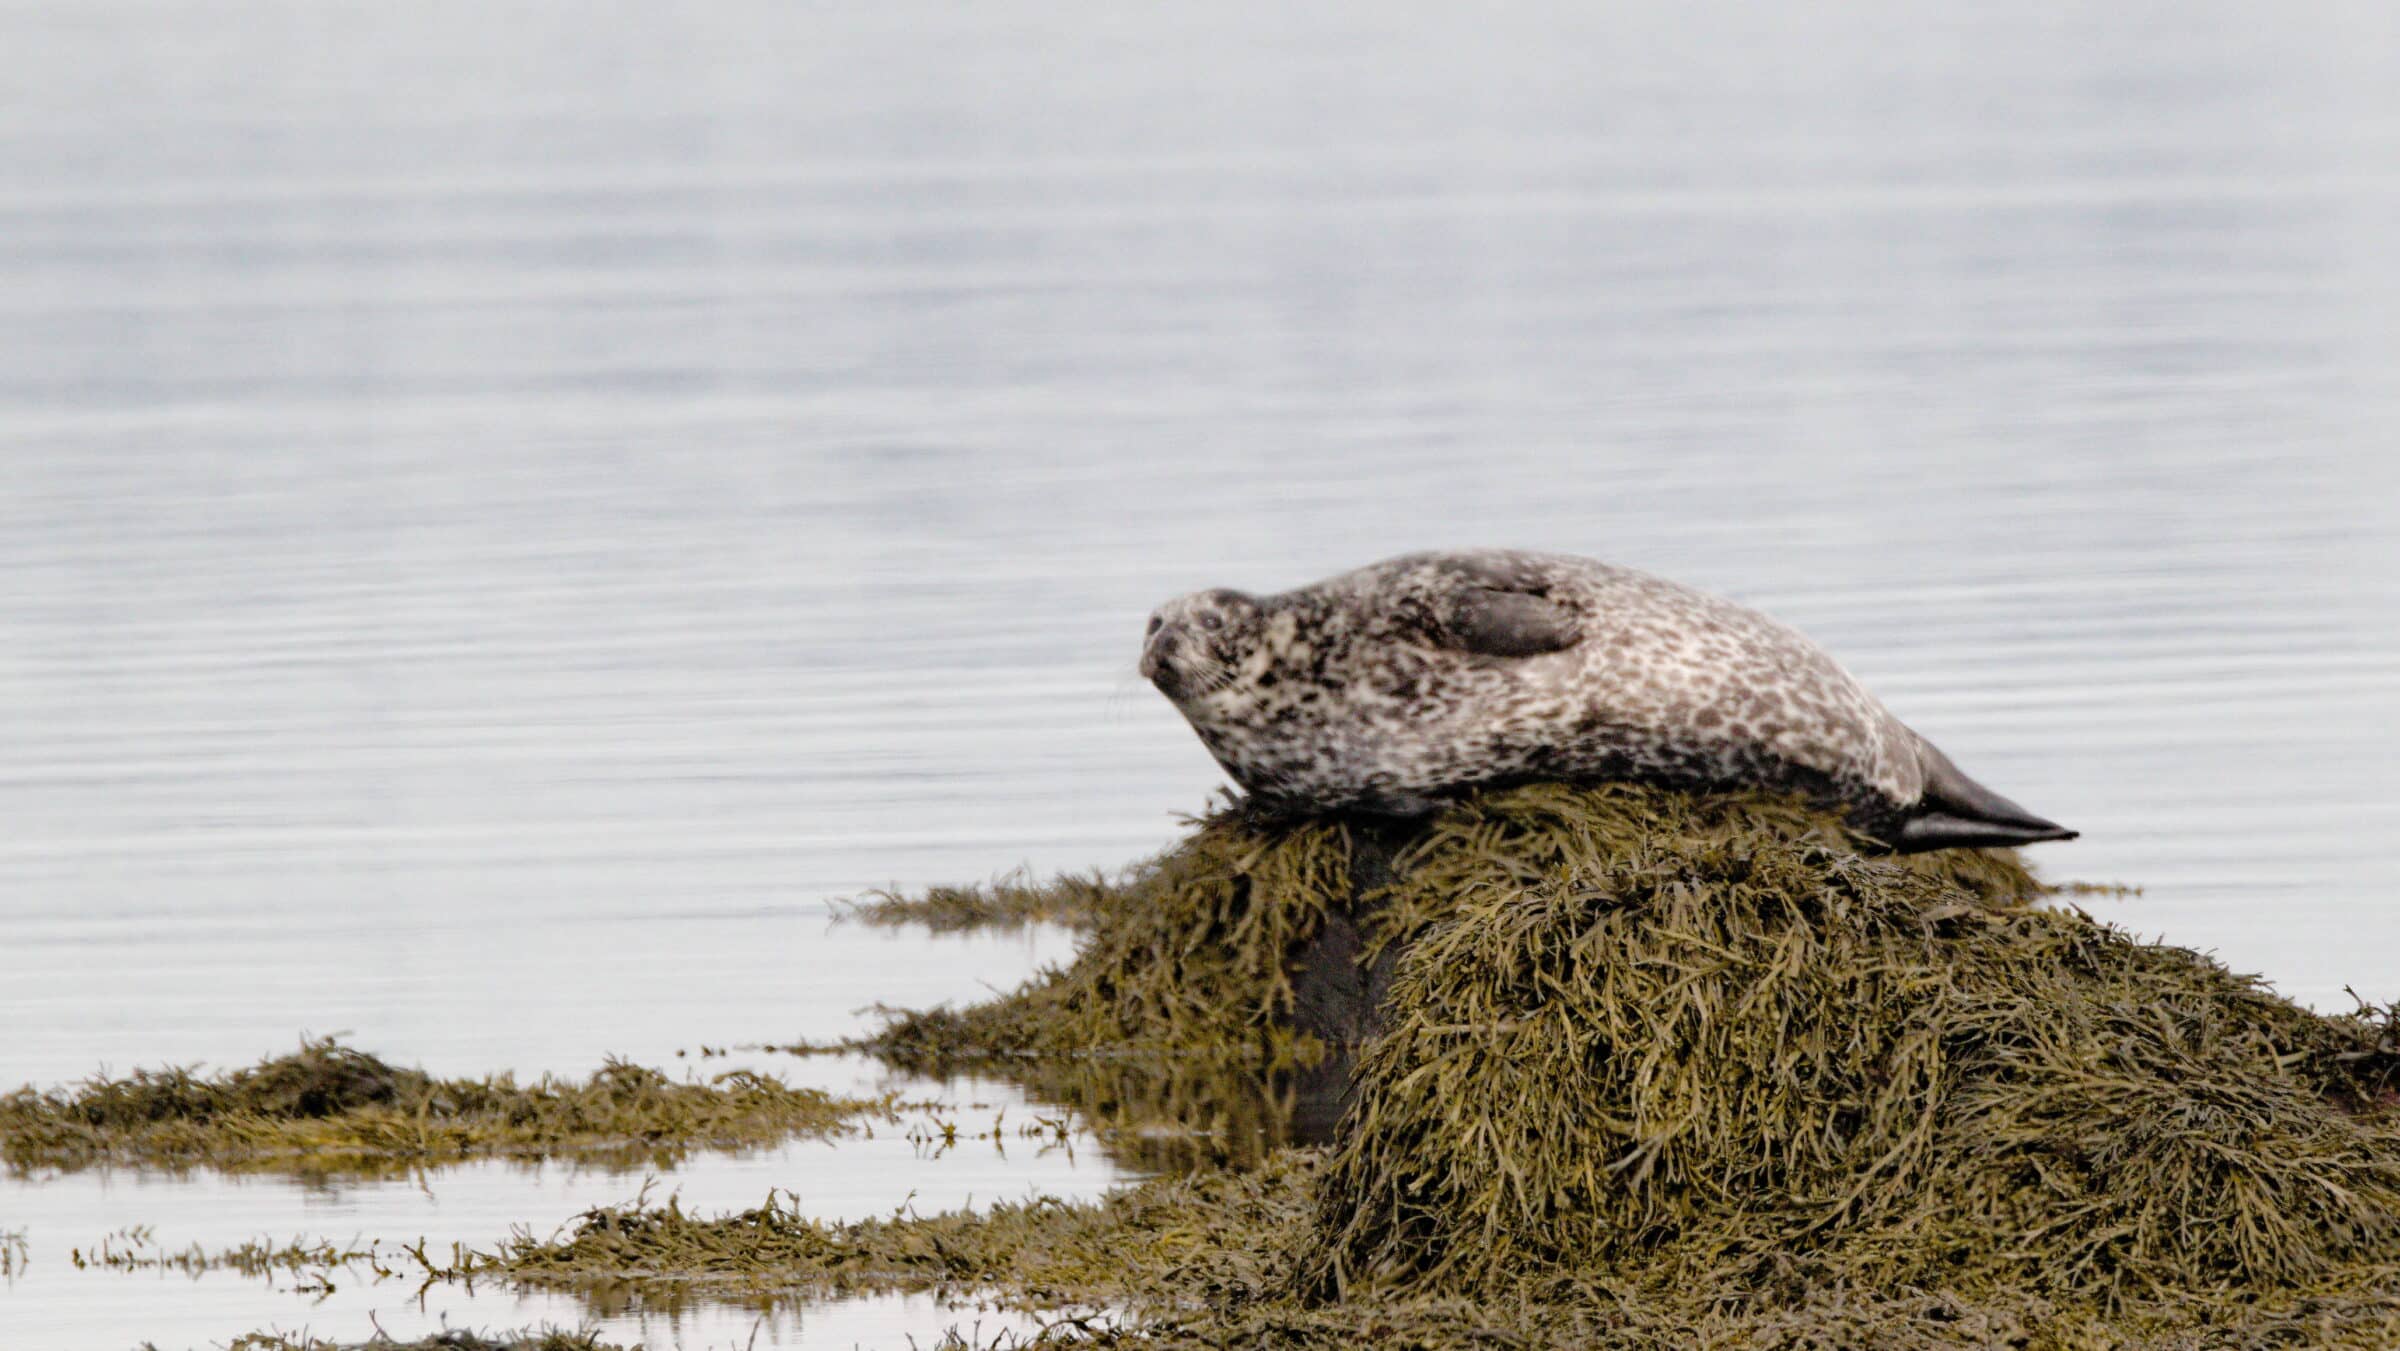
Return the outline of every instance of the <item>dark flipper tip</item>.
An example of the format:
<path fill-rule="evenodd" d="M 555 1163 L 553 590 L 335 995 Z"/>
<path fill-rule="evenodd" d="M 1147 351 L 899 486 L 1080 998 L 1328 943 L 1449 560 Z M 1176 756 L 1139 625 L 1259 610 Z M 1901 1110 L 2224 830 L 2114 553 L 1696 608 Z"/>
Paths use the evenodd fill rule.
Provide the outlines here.
<path fill-rule="evenodd" d="M 2010 847 L 2034 843 L 2076 839 L 2079 833 L 2036 814 L 1967 777 L 1939 749 L 1919 738 L 1920 761 L 1926 776 L 1920 811 L 1901 826 L 1896 850 L 1910 852 L 1952 847 Z"/>
<path fill-rule="evenodd" d="M 2041 842 L 2074 840 L 2080 832 L 2047 822 L 2008 823 L 1967 818 L 1936 810 L 1916 816 L 1903 823 L 1894 848 L 1900 852 L 1916 852 L 1955 847 L 2011 847 Z"/>

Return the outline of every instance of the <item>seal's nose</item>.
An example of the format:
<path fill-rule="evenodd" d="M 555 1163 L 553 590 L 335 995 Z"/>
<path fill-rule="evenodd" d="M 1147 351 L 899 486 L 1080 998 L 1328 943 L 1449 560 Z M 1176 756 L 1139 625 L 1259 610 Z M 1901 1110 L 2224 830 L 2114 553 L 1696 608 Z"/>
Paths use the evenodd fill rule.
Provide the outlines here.
<path fill-rule="evenodd" d="M 1154 629 L 1147 638 L 1138 668 L 1143 677 L 1164 688 L 1174 675 L 1173 660 L 1178 642 L 1182 635 L 1181 626 L 1170 624 Z"/>

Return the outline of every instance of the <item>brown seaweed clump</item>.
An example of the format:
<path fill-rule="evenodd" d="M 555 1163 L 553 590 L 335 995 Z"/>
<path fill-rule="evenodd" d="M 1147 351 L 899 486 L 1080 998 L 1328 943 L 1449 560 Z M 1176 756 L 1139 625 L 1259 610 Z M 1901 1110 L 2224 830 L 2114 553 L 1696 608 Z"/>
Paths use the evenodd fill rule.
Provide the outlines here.
<path fill-rule="evenodd" d="M 2007 1288 L 2061 1305 L 2244 1299 L 2267 1292 L 2400 1284 L 2400 1123 L 2358 1108 L 2389 1090 L 2393 1066 L 2374 1020 L 2316 1016 L 2194 952 L 2136 941 L 2077 912 L 2032 906 L 2026 877 L 2005 857 L 1955 853 L 1928 862 L 1863 856 L 1800 817 L 1653 799 L 1639 839 L 1592 833 L 1586 822 L 1604 798 L 1549 788 L 1494 796 L 1442 818 L 1405 855 L 1393 902 L 1424 913 L 1450 902 L 1402 957 L 1387 1012 L 1390 1031 L 1360 1063 L 1355 1102 L 1325 1175 L 1304 1285 L 1321 1298 L 1398 1285 L 1474 1296 L 1548 1274 L 1767 1305 L 1831 1286 L 1868 1290 Z"/>
<path fill-rule="evenodd" d="M 761 1145 L 797 1136 L 827 1136 L 853 1129 L 861 1117 L 895 1117 L 891 1099 L 847 1099 L 738 1069 L 702 1082 L 677 1082 L 654 1070 L 613 1060 L 581 1083 L 550 1078 L 519 1086 L 509 1074 L 480 1079 L 438 1079 L 419 1070 L 395 1067 L 368 1053 L 322 1038 L 249 1067 L 207 1077 L 187 1067 L 145 1071 L 44 1092 L 28 1087 L 0 1097 L 0 1159 L 16 1170 L 119 1162 L 230 1167 L 367 1168 L 497 1154 L 531 1157 L 575 1152 L 659 1164 L 697 1147 Z"/>
<path fill-rule="evenodd" d="M 1076 961 L 991 1004 L 900 1016 L 865 1047 L 909 1068 L 999 1071 L 1076 1105 L 1137 1158 L 1159 1122 L 1259 1135 L 1260 1149 L 1181 1152 L 1179 1169 L 1086 1204 L 1039 1197 L 966 1212 L 839 1222 L 811 1219 L 788 1197 L 731 1216 L 693 1216 L 671 1200 L 592 1210 L 561 1232 L 425 1266 L 429 1280 L 489 1277 L 668 1305 L 687 1296 L 770 1303 L 832 1292 L 926 1289 L 1053 1315 L 1038 1344 L 1167 1347 L 2021 1348 L 2031 1350 L 2400 1346 L 2400 1012 L 2320 1016 L 2192 951 L 2141 942 L 2072 909 L 2054 907 L 2012 854 L 1955 852 L 1894 858 L 1863 853 L 1838 821 L 1784 800 L 1538 786 L 1478 794 L 1413 827 L 1213 815 L 1183 845 L 1116 884 L 1073 878 L 1059 899 L 945 900 L 945 915 L 1070 914 L 1088 933 Z M 312 1064 L 208 1082 L 176 1072 L 0 1101 L 0 1134 L 15 1147 L 24 1122 L 117 1149 L 158 1117 L 246 1123 L 279 1147 L 314 1147 L 303 1123 L 386 1119 L 459 1089 L 320 1043 Z M 1347 1111 L 1324 1146 L 1273 1149 L 1285 1075 L 1342 1069 Z M 1343 962 L 1376 1005 L 1332 1059 L 1304 1026 Z M 614 1066 L 594 1081 L 607 1091 L 749 1092 L 749 1081 L 679 1086 Z"/>
<path fill-rule="evenodd" d="M 983 887 L 937 888 L 918 898 L 873 893 L 854 908 L 869 923 L 923 923 L 945 929 L 1011 924 L 1036 916 L 1081 927 L 1086 935 L 1075 960 L 1003 998 L 961 1010 L 895 1011 L 881 1035 L 839 1048 L 865 1050 L 910 1069 L 937 1069 L 965 1062 L 1098 1053 L 1121 1059 L 1145 1053 L 1283 1066 L 1311 1064 L 1319 1053 L 1294 1027 L 1307 948 L 1333 923 L 1356 926 L 1369 956 L 1395 948 L 1475 899 L 1432 871 L 1418 840 L 1442 839 L 1466 845 L 1500 870 L 1497 877 L 1460 877 L 1460 884 L 1513 888 L 1526 881 L 1509 870 L 1532 866 L 1512 838 L 1494 834 L 1506 803 L 1544 799 L 1556 804 L 1555 828 L 1572 831 L 1594 853 L 1632 852 L 1661 831 L 1711 830 L 1735 846 L 1753 830 L 1803 834 L 1850 853 L 1854 842 L 1837 821 L 1777 797 L 1701 797 L 1630 787 L 1583 789 L 1538 787 L 1471 797 L 1416 835 L 1362 820 L 1265 818 L 1237 806 L 1204 817 L 1181 844 L 1118 881 L 1071 875 L 1039 887 L 1015 876 Z M 2032 897 L 2042 890 L 2009 854 L 1952 851 L 1891 860 L 1908 874 L 1993 894 Z M 1394 865 L 1404 860 L 1414 874 L 1399 880 Z"/>
<path fill-rule="evenodd" d="M 1351 848 L 1348 829 L 1336 822 L 1301 823 L 1284 830 L 1265 830 L 1236 810 L 1202 820 L 1187 841 L 1115 885 L 1079 876 L 1059 880 L 1049 901 L 1025 900 L 1020 882 L 960 894 L 981 898 L 968 908 L 993 905 L 1076 917 L 1086 934 L 1075 960 L 1002 999 L 961 1010 L 897 1014 L 885 1032 L 859 1046 L 905 1068 L 932 1069 L 978 1060 L 1103 1053 L 1113 1057 L 1234 1057 L 1266 1066 L 1309 1062 L 1315 1054 L 1287 1025 L 1293 1002 L 1291 955 L 1322 926 L 1329 911 L 1349 900 Z"/>
<path fill-rule="evenodd" d="M 1026 913 L 1072 919 L 1086 934 L 1074 961 L 999 999 L 961 1009 L 894 1011 L 880 1034 L 837 1048 L 870 1052 L 896 1068 L 933 1075 L 968 1068 L 1004 1074 L 1083 1113 L 1112 1144 L 1143 1168 L 1254 1161 L 1281 1142 L 1321 1137 L 1342 1099 L 1347 1063 L 1325 1064 L 1327 1024 L 1355 1032 L 1356 1017 L 1325 1017 L 1324 966 L 1351 954 L 1380 973 L 1414 936 L 1482 897 L 1462 887 L 1516 889 L 1519 841 L 1490 833 L 1496 804 L 1550 794 L 1562 813 L 1557 822 L 1596 852 L 1627 853 L 1657 833 L 1707 828 L 1736 841 L 1760 829 L 1818 835 L 1845 852 L 1853 845 L 1838 822 L 1777 797 L 1699 797 L 1627 787 L 1595 790 L 1533 789 L 1474 797 L 1437 819 L 1437 837 L 1465 841 L 1500 874 L 1452 881 L 1411 846 L 1417 836 L 1376 821 L 1260 817 L 1236 805 L 1199 820 L 1184 842 L 1117 881 L 1070 875 L 1042 888 L 1015 877 L 981 888 L 942 888 L 922 898 L 868 897 L 860 912 L 882 922 L 1007 923 Z M 2040 891 L 2011 855 L 1956 853 L 1909 856 L 1892 864 L 1915 876 L 2017 896 Z M 1415 871 L 1404 885 L 1395 870 L 1404 860 Z"/>
<path fill-rule="evenodd" d="M 891 1010 L 884 1030 L 859 1042 L 786 1049 L 864 1051 L 900 1070 L 938 1076 L 964 1070 L 1005 1075 L 1047 1101 L 1069 1104 L 1136 1167 L 1166 1169 L 1256 1161 L 1285 1138 L 1297 1076 L 1319 1061 L 1322 1048 L 1292 1021 L 1297 1001 L 1294 959 L 1352 897 L 1352 829 L 1335 821 L 1269 826 L 1231 809 L 1203 819 L 1179 846 L 1115 882 L 1081 875 L 1036 888 L 1019 879 L 939 892 L 938 917 L 984 916 L 1000 925 L 1025 912 L 1070 919 L 1085 933 L 1075 960 L 998 999 L 960 1009 Z M 918 915 L 913 901 L 869 897 L 861 912 L 896 924 Z"/>
<path fill-rule="evenodd" d="M 1019 1078 L 1070 1065 L 1234 1056 L 1251 1067 L 1308 1063 L 1295 983 L 1336 925 L 1356 930 L 1359 960 L 1392 972 L 1331 1146 L 1268 1156 L 1270 1176 L 1307 1190 L 1307 1220 L 1240 1241 L 1256 1279 L 1193 1282 L 1108 1268 L 1090 1283 L 1152 1313 L 1093 1336 L 1143 1344 L 1345 1344 L 1362 1336 L 1409 1344 L 1832 1346 L 2389 1345 L 2400 1341 L 2400 1022 L 2390 1010 L 2322 1017 L 2197 953 L 2140 941 L 2044 898 L 2013 854 L 1960 851 L 1898 858 L 1864 853 L 1836 820 L 1779 800 L 1538 786 L 1475 795 L 1399 837 L 1339 821 L 1276 823 L 1223 812 L 1123 887 L 1080 898 L 1092 934 L 1075 963 L 992 1005 L 899 1017 L 871 1049 L 922 1068 L 979 1056 Z M 942 1262 L 947 1277 L 1010 1284 L 994 1267 Z M 869 1269 L 912 1266 L 885 1240 Z M 942 1252 L 991 1232 L 968 1225 L 945 1234 Z"/>

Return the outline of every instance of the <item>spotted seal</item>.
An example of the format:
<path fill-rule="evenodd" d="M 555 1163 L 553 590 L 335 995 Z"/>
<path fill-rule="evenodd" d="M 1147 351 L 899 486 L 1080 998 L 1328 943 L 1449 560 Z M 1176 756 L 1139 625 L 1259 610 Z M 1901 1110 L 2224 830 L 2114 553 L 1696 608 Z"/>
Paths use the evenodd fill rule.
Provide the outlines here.
<path fill-rule="evenodd" d="M 1637 780 L 1700 789 L 1758 786 L 1799 790 L 1843 811 L 1862 833 L 1901 851 L 2070 839 L 2076 835 L 1971 781 L 1939 750 L 1892 715 L 1829 655 L 1801 634 L 1753 610 L 1662 578 L 1580 557 L 1496 550 L 1403 555 L 1275 596 L 1212 589 L 1172 600 L 1151 615 L 1139 669 L 1173 703 L 1232 777 L 1258 800 L 1292 809 L 1414 816 L 1467 786 L 1538 780 Z"/>

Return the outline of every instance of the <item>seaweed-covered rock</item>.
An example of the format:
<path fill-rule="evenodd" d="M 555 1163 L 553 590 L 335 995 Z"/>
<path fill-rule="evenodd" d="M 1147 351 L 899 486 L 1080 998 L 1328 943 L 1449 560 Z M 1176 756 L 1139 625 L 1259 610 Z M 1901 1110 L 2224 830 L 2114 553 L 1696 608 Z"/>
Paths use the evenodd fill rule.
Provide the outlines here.
<path fill-rule="evenodd" d="M 2208 1131 L 2261 1112 L 2302 1149 L 2315 1120 L 2341 1142 L 2374 1130 L 2350 1119 L 2392 1098 L 2400 1039 L 2392 1024 L 2314 1015 L 2192 953 L 2137 942 L 2072 910 L 2037 908 L 2042 889 L 2012 853 L 1961 851 L 1894 857 L 1862 853 L 1840 822 L 1787 799 L 1536 785 L 1475 795 L 1420 823 L 1262 819 L 1235 808 L 1209 816 L 1178 846 L 1117 883 L 1084 877 L 951 895 L 943 913 L 1072 914 L 1088 933 L 1076 959 L 1004 998 L 963 1009 L 905 1013 L 863 1047 L 914 1070 L 979 1062 L 1085 1111 L 1146 1167 L 1253 1161 L 1280 1142 L 1336 1139 L 1335 1119 L 1357 1096 L 1357 1128 L 1343 1146 L 1342 1235 L 1324 1246 L 1323 1279 L 1339 1284 L 1372 1270 L 1450 1273 L 1474 1256 L 1437 1251 L 1455 1239 L 1490 1251 L 1493 1269 L 1549 1251 L 1586 1250 L 1587 1233 L 1546 1227 L 1553 1211 L 1643 1251 L 1690 1227 L 1689 1206 L 1781 1215 L 1726 1250 L 1788 1257 L 1780 1225 L 1862 1246 L 1894 1196 L 1935 1210 L 1967 1199 L 1923 1188 L 1933 1151 L 2010 1148 L 2008 1168 L 2062 1191 L 2021 1193 L 1994 1163 L 1987 1195 L 2078 1214 L 2084 1191 L 2155 1182 L 2121 1155 L 2181 1159 L 2176 1204 L 2207 1204 L 2231 1176 L 2204 1161 L 2238 1145 Z M 1473 1189 L 1532 1160 L 1605 1178 L 1597 1210 L 1576 1189 L 1510 1178 L 1506 1209 Z M 2132 1261 L 2167 1232 L 2163 1212 L 2110 1242 Z M 2206 1096 L 2254 1069 L 2273 1098 Z M 1914 1263 L 1933 1230 L 1901 1223 L 1890 1239 Z M 2078 1123 L 2041 1117 L 2106 1092 L 2117 1098 Z M 2243 1266 L 2273 1272 L 2275 1245 L 2244 1236 Z M 1411 1117 L 1452 1107 L 1473 1126 Z M 1390 1027 L 1362 1074 L 1351 1062 Z M 1529 1223 L 1524 1249 L 1494 1240 Z M 2358 1177 L 2382 1187 L 2381 1154 Z M 2347 1163 L 2315 1177 L 2346 1187 Z M 914 902 L 882 898 L 899 919 Z"/>
<path fill-rule="evenodd" d="M 1165 1174 L 1104 1200 L 812 1230 L 821 1248 L 757 1276 L 769 1284 L 838 1271 L 864 1289 L 972 1281 L 1019 1308 L 1116 1310 L 1105 1325 L 1064 1318 L 1048 1341 L 1124 1346 L 1889 1348 L 1893 1350 L 2400 1346 L 2400 1010 L 2321 1017 L 2194 953 L 2137 941 L 2045 898 L 2014 855 L 1960 851 L 1895 858 L 1862 853 L 1839 821 L 1777 799 L 1537 786 L 1473 795 L 1421 822 L 1279 821 L 1220 811 L 1167 854 L 1121 881 L 1081 878 L 872 902 L 882 918 L 982 923 L 1065 915 L 1089 934 L 1075 962 L 983 1006 L 903 1015 L 864 1048 L 919 1069 L 969 1062 L 1080 1109 L 1127 1159 Z M 711 1282 L 725 1264 L 592 1248 L 579 1257 L 540 1244 L 505 1255 L 504 1268 Z M 1349 1113 L 1319 1147 L 1268 1149 L 1309 1112 L 1310 1075 L 1350 1092 Z M 738 1256 L 762 1223 L 754 1214 L 709 1221 L 676 1248 Z"/>
<path fill-rule="evenodd" d="M 1303 1286 L 1322 1297 L 1390 1284 L 1473 1295 L 1547 1273 L 1651 1289 L 1686 1283 L 1770 1301 L 1835 1284 L 1870 1290 L 2000 1285 L 2080 1303 L 2198 1291 L 2307 1287 L 2386 1262 L 2400 1247 L 2400 1129 L 2357 1109 L 2373 1028 L 2304 1011 L 2193 952 L 2138 942 L 2074 912 L 2029 905 L 2038 888 L 2009 856 L 1960 853 L 1900 859 L 1862 856 L 1821 819 L 1797 810 L 1622 790 L 1532 789 L 1487 796 L 1438 818 L 1403 856 L 1382 905 L 1415 935 L 1395 972 L 1385 1034 L 1360 1061 L 1350 1113 L 1326 1171 Z"/>

